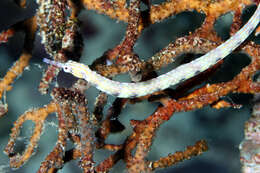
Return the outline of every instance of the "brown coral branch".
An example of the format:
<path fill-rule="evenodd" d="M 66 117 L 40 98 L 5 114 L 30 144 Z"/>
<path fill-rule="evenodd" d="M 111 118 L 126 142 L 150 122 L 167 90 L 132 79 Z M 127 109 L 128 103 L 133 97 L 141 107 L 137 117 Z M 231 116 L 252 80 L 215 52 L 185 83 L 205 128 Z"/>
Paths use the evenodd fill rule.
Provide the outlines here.
<path fill-rule="evenodd" d="M 129 55 L 127 54 L 132 54 L 133 50 L 133 46 L 134 46 L 140 33 L 138 30 L 138 25 L 140 18 L 140 0 L 131 0 L 130 3 L 129 10 L 129 14 L 128 25 L 126 29 L 126 32 L 125 37 L 123 41 L 119 46 L 120 46 L 120 56 Z"/>
<path fill-rule="evenodd" d="M 164 48 L 153 56 L 146 61 L 148 62 L 141 62 L 141 66 L 140 69 L 143 70 L 153 71 L 154 70 L 158 70 L 175 61 L 176 58 L 184 53 L 188 53 L 201 54 L 205 53 L 216 47 L 217 47 L 218 44 L 214 42 L 194 36 L 188 36 L 186 37 L 182 37 L 178 39 L 173 43 L 171 43 Z M 104 65 L 96 65 L 95 68 L 98 72 L 99 73 L 104 76 L 110 76 L 110 77 L 114 76 L 118 74 L 125 73 L 129 71 L 129 69 L 124 66 L 118 65 L 112 65 L 108 66 Z"/>
<path fill-rule="evenodd" d="M 52 81 L 58 74 L 60 70 L 58 67 L 51 65 L 49 65 L 47 69 L 43 75 L 43 76 L 39 84 L 38 89 L 41 94 L 47 94 L 47 93 L 49 86 L 49 85 Z"/>
<path fill-rule="evenodd" d="M 87 101 L 83 93 L 85 90 L 81 90 L 75 89 L 75 91 L 63 88 L 55 88 L 53 94 L 53 96 L 59 100 L 61 104 L 68 104 L 72 107 L 71 108 L 73 114 L 78 116 L 79 122 L 78 126 L 80 138 L 80 143 L 77 143 L 77 144 L 81 151 L 80 165 L 84 172 L 93 172 L 94 170 L 94 165 L 93 156 L 95 145 L 95 133 L 94 129 L 96 121 L 93 117 L 91 117 L 89 112 L 88 112 L 86 107 Z M 67 115 L 67 122 L 69 117 Z"/>
<path fill-rule="evenodd" d="M 96 171 L 96 172 L 100 173 L 104 172 L 108 172 L 119 160 L 123 158 L 123 150 L 120 150 L 118 151 L 107 158 L 102 162 L 98 165 L 97 165 L 95 169 Z"/>
<path fill-rule="evenodd" d="M 102 121 L 99 128 L 96 133 L 97 139 L 97 148 L 102 148 L 105 144 L 104 142 L 105 140 L 111 132 L 119 132 L 123 130 L 124 128 L 124 127 L 117 119 L 121 112 L 123 108 L 127 103 L 127 99 L 125 99 L 117 98 L 109 109 L 106 116 L 105 120 Z M 116 123 L 116 127 L 112 125 Z M 112 120 L 113 119 L 115 120 Z"/>
<path fill-rule="evenodd" d="M 42 40 L 45 46 L 46 51 L 53 56 L 54 60 L 61 62 L 65 62 L 69 59 L 79 60 L 81 54 L 83 45 L 83 41 L 81 36 L 79 32 L 79 23 L 76 17 L 80 11 L 80 8 L 78 4 L 74 3 L 74 1 L 66 1 L 52 1 L 54 2 L 49 1 L 49 3 L 44 2 L 40 2 L 40 9 L 37 16 L 38 24 L 41 32 Z M 42 94 L 46 94 L 50 84 L 57 75 L 59 71 L 59 68 L 49 65 L 48 68 L 44 74 L 39 85 L 39 90 Z M 67 8 L 68 4 L 72 9 L 70 18 L 67 18 L 65 14 L 68 7 Z M 50 20 L 46 21 L 46 17 L 50 17 Z M 52 24 L 55 23 L 55 25 Z"/>
<path fill-rule="evenodd" d="M 159 107 L 153 115 L 149 116 L 146 120 L 142 121 L 131 121 L 134 126 L 135 132 L 132 136 L 134 143 L 130 141 L 131 147 L 127 146 L 128 149 L 137 146 L 136 152 L 134 157 L 132 158 L 130 153 L 127 154 L 129 162 L 127 162 L 128 164 L 129 171 L 137 171 L 149 170 L 149 167 L 147 167 L 147 163 L 144 162 L 144 159 L 151 144 L 152 138 L 154 137 L 155 131 L 160 124 L 167 120 L 171 117 L 173 112 L 186 111 L 200 108 L 216 101 L 222 96 L 226 95 L 230 92 L 241 92 L 240 86 L 242 85 L 243 90 L 246 90 L 246 92 L 249 92 L 250 88 L 254 90 L 253 92 L 259 92 L 258 88 L 252 87 L 252 81 L 248 80 L 255 72 L 260 67 L 260 63 L 258 58 L 258 54 L 255 53 L 253 61 L 250 65 L 243 69 L 241 73 L 232 80 L 233 81 L 218 84 L 208 85 L 195 91 L 188 96 L 180 99 L 178 101 L 166 99 L 164 102 L 162 99 L 162 103 L 164 103 L 164 107 Z M 251 56 L 251 53 L 257 51 L 258 46 L 252 44 L 246 49 Z M 239 82 L 250 81 L 246 86 Z"/>
<path fill-rule="evenodd" d="M 58 169 L 62 168 L 63 164 L 63 159 L 65 152 L 67 140 L 67 134 L 68 130 L 66 124 L 66 118 L 63 116 L 65 115 L 62 110 L 68 105 L 61 105 L 57 107 L 57 116 L 59 124 L 58 131 L 59 131 L 58 138 L 58 139 L 54 148 L 50 154 L 46 157 L 44 162 L 42 162 L 40 167 L 37 173 L 41 173 L 52 172 L 53 169 Z M 56 106 L 60 104 L 56 102 Z"/>
<path fill-rule="evenodd" d="M 13 28 L 11 28 L 7 30 L 0 33 L 0 44 L 3 43 L 4 43 L 8 42 L 9 38 L 13 36 L 15 32 L 15 29 Z"/>
<path fill-rule="evenodd" d="M 178 100 L 162 100 L 162 102 L 165 106 L 165 108 L 160 108 L 162 112 L 168 112 L 167 116 L 171 116 L 173 112 L 185 111 L 197 109 L 202 108 L 202 107 L 213 103 L 219 100 L 221 97 L 226 95 L 231 92 L 236 93 L 234 92 L 241 93 L 255 93 L 260 91 L 259 84 L 253 82 L 252 77 L 256 71 L 260 69 L 260 65 L 259 54 L 258 49 L 259 51 L 259 46 L 252 43 L 244 47 L 243 50 L 247 51 L 248 54 L 253 57 L 251 64 L 246 67 L 232 80 L 228 82 L 209 85 L 209 84 L 201 88 L 196 90 L 190 94 L 186 97 L 181 98 Z M 170 117 L 158 114 L 163 119 L 169 119 Z"/>
<path fill-rule="evenodd" d="M 85 106 L 84 102 L 80 103 L 77 103 L 77 106 L 75 105 L 76 106 L 77 114 L 79 117 L 79 125 L 81 140 L 81 152 L 82 154 L 80 160 L 80 166 L 83 170 L 84 172 L 93 173 L 94 173 L 94 165 L 95 163 L 93 158 L 94 156 L 95 142 L 94 125 L 90 115 Z"/>
<path fill-rule="evenodd" d="M 37 2 L 39 3 L 39 9 L 37 15 L 37 23 L 39 28 L 42 41 L 48 54 L 52 55 L 53 56 L 61 49 L 62 45 L 62 39 L 64 35 L 65 28 L 66 22 L 66 17 L 65 12 L 67 5 L 66 0 L 61 0 L 47 1 L 41 0 Z"/>
<path fill-rule="evenodd" d="M 55 31 L 53 31 L 54 33 L 48 35 L 45 39 L 49 40 L 48 47 L 48 48 L 53 55 L 55 60 L 61 62 L 65 62 L 70 58 L 76 60 L 81 56 L 83 44 L 82 38 L 79 32 L 79 28 L 77 20 L 72 18 L 66 22 L 63 26 L 65 30 L 63 34 L 55 33 Z M 46 94 L 50 84 L 52 81 L 57 75 L 60 69 L 55 66 L 49 65 L 48 68 L 45 73 L 44 73 L 38 88 L 41 93 L 42 94 Z M 60 50 L 55 51 L 51 51 L 52 39 L 53 35 L 58 35 L 56 34 L 60 35 L 60 40 L 59 46 L 61 47 Z M 42 28 L 42 25 L 45 26 L 45 28 L 47 24 L 43 23 L 39 26 L 43 30 L 44 30 L 44 27 Z M 39 21 L 43 21 L 40 17 Z M 56 11 L 58 11 L 64 9 L 63 8 L 58 10 Z M 47 31 L 42 31 L 43 33 L 47 32 Z M 56 29 L 58 30 L 57 33 L 60 29 Z M 76 15 L 78 14 L 73 14 Z M 61 26 L 56 26 L 59 27 Z M 54 43 L 57 44 L 59 43 Z"/>
<path fill-rule="evenodd" d="M 96 100 L 94 104 L 94 108 L 93 115 L 97 120 L 99 123 L 102 120 L 103 116 L 103 111 L 104 107 L 107 102 L 108 97 L 106 93 L 101 92 L 96 98 Z"/>

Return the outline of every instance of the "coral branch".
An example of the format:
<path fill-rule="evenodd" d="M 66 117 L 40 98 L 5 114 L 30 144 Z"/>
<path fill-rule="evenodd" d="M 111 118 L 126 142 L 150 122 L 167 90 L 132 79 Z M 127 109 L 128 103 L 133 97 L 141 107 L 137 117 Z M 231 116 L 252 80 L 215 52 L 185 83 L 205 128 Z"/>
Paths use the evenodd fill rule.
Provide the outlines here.
<path fill-rule="evenodd" d="M 57 104 L 52 102 L 44 107 L 24 113 L 22 116 L 20 116 L 18 120 L 14 123 L 14 127 L 12 129 L 12 133 L 10 134 L 10 138 L 8 143 L 4 151 L 10 158 L 10 166 L 14 168 L 18 168 L 24 164 L 32 155 L 34 151 L 34 150 L 37 146 L 38 141 L 42 132 L 44 124 L 44 121 L 48 115 L 52 113 L 57 111 L 58 107 Z M 14 151 L 15 140 L 19 137 L 20 129 L 25 122 L 26 121 L 27 121 L 30 120 L 34 122 L 35 123 L 35 127 L 32 135 L 30 139 L 30 143 L 27 147 L 22 155 L 19 154 Z"/>
<path fill-rule="evenodd" d="M 26 66 L 28 66 L 29 61 L 31 57 L 31 54 L 24 52 L 20 57 L 18 61 L 15 62 L 15 63 L 7 73 L 4 78 L 0 81 L 0 99 L 2 96 L 4 91 L 10 91 L 12 88 L 11 84 L 13 83 L 14 79 L 16 79 L 23 71 Z"/>
<path fill-rule="evenodd" d="M 112 18 L 119 19 L 117 20 L 127 21 L 128 17 L 128 10 L 124 7 L 126 7 L 126 0 L 115 1 L 97 0 L 83 0 L 81 1 L 85 8 L 86 8 L 90 10 L 94 10 L 100 13 L 106 14 Z"/>
<path fill-rule="evenodd" d="M 187 146 L 184 151 L 178 151 L 165 157 L 158 158 L 155 162 L 147 159 L 158 130 L 176 113 L 200 109 L 206 106 L 217 109 L 229 107 L 238 109 L 242 106 L 222 99 L 230 93 L 238 93 L 255 94 L 255 104 L 252 117 L 245 123 L 245 138 L 240 146 L 242 169 L 243 173 L 255 172 L 259 171 L 259 114 L 258 94 L 260 90 L 259 80 L 255 81 L 256 74 L 260 68 L 260 47 L 249 40 L 250 38 L 239 46 L 235 51 L 243 51 L 251 57 L 251 63 L 245 67 L 231 81 L 211 84 L 204 84 L 221 65 L 223 60 L 219 61 L 198 75 L 178 84 L 175 88 L 168 88 L 162 91 L 157 91 L 149 95 L 133 99 L 127 99 L 115 98 L 112 102 L 106 93 L 100 92 L 96 98 L 93 111 L 88 108 L 86 90 L 90 87 L 91 83 L 81 79 L 75 80 L 70 88 L 64 88 L 55 81 L 55 87 L 50 87 L 51 82 L 57 76 L 61 68 L 49 65 L 43 76 L 39 85 L 39 91 L 43 94 L 49 94 L 52 100 L 49 104 L 37 109 L 29 109 L 15 121 L 8 142 L 4 151 L 10 159 L 10 168 L 19 168 L 29 160 L 37 147 L 47 116 L 52 113 L 56 113 L 58 124 L 58 138 L 55 146 L 38 168 L 38 173 L 53 173 L 61 170 L 69 161 L 78 159 L 78 164 L 82 171 L 87 173 L 102 172 L 110 172 L 115 165 L 121 160 L 125 163 L 125 167 L 130 173 L 151 172 L 161 168 L 165 168 L 199 155 L 208 150 L 206 141 L 201 140 L 192 146 Z M 70 59 L 79 62 L 85 42 L 81 34 L 80 28 L 79 14 L 83 8 L 93 10 L 98 13 L 104 14 L 115 20 L 127 22 L 124 39 L 113 48 L 105 51 L 102 56 L 94 60 L 90 68 L 100 74 L 110 78 L 122 73 L 129 73 L 133 82 L 150 80 L 158 76 L 156 70 L 160 70 L 169 64 L 176 62 L 177 58 L 184 54 L 204 54 L 220 45 L 223 41 L 215 32 L 214 25 L 218 17 L 229 12 L 234 12 L 234 17 L 230 31 L 230 35 L 236 34 L 243 24 L 241 17 L 242 13 L 246 5 L 259 4 L 259 0 L 168 0 L 156 5 L 150 0 L 119 0 L 38 0 L 38 10 L 34 17 L 18 22 L 0 34 L 0 43 L 6 42 L 18 31 L 22 31 L 26 34 L 23 49 L 19 58 L 0 81 L 0 111 L 0 117 L 8 111 L 8 106 L 6 102 L 6 91 L 10 91 L 16 78 L 20 76 L 29 63 L 32 53 L 37 25 L 39 29 L 39 34 L 45 50 L 55 61 L 64 63 Z M 205 21 L 197 30 L 179 38 L 172 42 L 144 62 L 134 51 L 134 46 L 146 27 L 164 20 L 179 13 L 194 10 L 205 14 Z M 160 103 L 153 113 L 142 119 L 129 121 L 133 129 L 123 141 L 108 141 L 111 134 L 123 132 L 128 125 L 121 123 L 121 113 L 128 104 L 135 104 L 144 101 L 156 101 Z M 21 153 L 15 151 L 15 143 L 19 139 L 21 126 L 29 120 L 33 122 L 35 127 L 25 150 Z M 95 159 L 95 151 L 103 149 L 112 153 L 100 162 Z M 21 9 L 26 7 L 26 0 L 13 0 Z M 189 62 L 191 58 L 185 55 L 185 59 L 180 64 Z M 68 140 L 74 146 L 67 148 Z M 254 35 L 258 35 L 260 31 L 259 26 Z M 80 73 L 85 69 L 79 69 Z M 132 92 L 131 88 L 127 91 Z"/>
<path fill-rule="evenodd" d="M 23 29 L 26 35 L 25 34 L 25 38 L 24 47 L 22 53 L 19 58 L 9 70 L 6 74 L 3 79 L 0 80 L 0 100 L 2 97 L 4 92 L 6 91 L 10 91 L 12 88 L 11 84 L 13 83 L 16 78 L 22 74 L 26 66 L 27 67 L 28 66 L 30 58 L 32 57 L 31 53 L 32 53 L 34 38 L 35 38 L 36 26 L 36 18 L 34 17 L 29 19 L 28 19 L 21 23 L 19 24 L 23 26 Z M 1 117 L 4 114 L 0 114 Z"/>
<path fill-rule="evenodd" d="M 191 157 L 199 155 L 208 150 L 208 147 L 205 141 L 203 140 L 197 142 L 196 143 L 194 146 L 188 146 L 185 151 L 180 151 L 176 152 L 173 154 L 168 155 L 167 157 L 161 158 L 157 161 L 152 162 L 150 163 L 152 170 L 159 168 L 163 168 L 171 166 L 183 161 L 187 159 L 191 159 Z"/>
<path fill-rule="evenodd" d="M 65 154 L 66 145 L 67 141 L 68 133 L 68 129 L 67 127 L 65 115 L 62 110 L 64 110 L 67 105 L 59 105 L 59 103 L 57 101 L 55 104 L 60 106 L 57 106 L 57 117 L 59 121 L 59 125 L 58 130 L 59 132 L 58 137 L 58 141 L 57 141 L 55 146 L 51 153 L 46 157 L 44 162 L 42 162 L 40 167 L 38 171 L 38 173 L 44 173 L 49 171 L 52 169 L 60 169 L 63 165 L 63 158 Z"/>
<path fill-rule="evenodd" d="M 202 54 L 207 52 L 216 47 L 217 47 L 218 44 L 214 42 L 194 36 L 190 36 L 186 37 L 182 37 L 176 40 L 175 43 L 171 43 L 164 48 L 153 56 L 146 62 L 141 62 L 140 69 L 141 70 L 158 70 L 163 67 L 175 61 L 176 57 L 177 57 L 183 54 L 184 52 L 187 53 Z M 128 72 L 130 70 L 126 66 L 116 65 L 104 66 L 106 65 L 96 65 L 95 68 L 101 75 L 111 77 L 116 75 L 119 74 Z"/>
<path fill-rule="evenodd" d="M 152 25 L 156 22 L 159 22 L 171 16 L 179 13 L 185 11 L 192 10 L 196 10 L 200 12 L 204 12 L 207 16 L 210 15 L 211 17 L 210 21 L 214 21 L 217 17 L 230 11 L 248 5 L 252 4 L 254 2 L 251 0 L 235 0 L 229 1 L 231 0 L 216 1 L 210 2 L 212 1 L 208 1 L 192 0 L 194 1 L 182 0 L 177 1 L 171 0 L 160 4 L 152 5 L 150 8 L 150 20 Z M 123 21 L 127 22 L 129 18 L 129 11 L 126 7 L 126 3 L 125 0 L 119 1 L 115 1 L 95 0 L 97 1 L 89 0 L 81 0 L 84 7 L 90 10 L 94 10 L 99 13 L 105 14 L 112 18 Z"/>
<path fill-rule="evenodd" d="M 254 104 L 252 114 L 250 118 L 245 124 L 244 134 L 245 136 L 243 141 L 241 142 L 239 147 L 240 151 L 240 159 L 242 166 L 241 171 L 242 169 L 242 173 L 246 173 L 259 172 L 260 170 L 259 166 L 260 152 L 260 105 L 259 100 L 260 96 L 259 92 L 254 95 Z M 258 76 L 257 83 L 258 81 L 259 83 L 260 79 Z"/>
<path fill-rule="evenodd" d="M 14 35 L 15 31 L 13 28 L 11 28 L 7 30 L 0 33 L 0 44 L 3 43 L 9 42 L 8 41 L 8 39 Z"/>

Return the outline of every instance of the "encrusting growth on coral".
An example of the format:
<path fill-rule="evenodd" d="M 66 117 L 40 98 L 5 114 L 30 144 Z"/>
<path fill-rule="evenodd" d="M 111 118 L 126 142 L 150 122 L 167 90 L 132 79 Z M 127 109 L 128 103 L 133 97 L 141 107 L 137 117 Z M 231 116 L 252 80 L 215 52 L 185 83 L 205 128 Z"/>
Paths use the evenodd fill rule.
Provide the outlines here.
<path fill-rule="evenodd" d="M 108 104 L 108 94 L 101 92 L 97 95 L 93 112 L 90 111 L 85 91 L 89 88 L 90 84 L 84 80 L 78 78 L 71 87 L 65 88 L 57 84 L 55 79 L 61 70 L 54 65 L 48 65 L 37 88 L 41 94 L 50 95 L 51 101 L 41 108 L 29 109 L 14 122 L 9 139 L 4 151 L 10 159 L 10 168 L 19 168 L 31 158 L 37 147 L 48 116 L 54 113 L 58 121 L 58 134 L 57 141 L 51 152 L 43 160 L 37 172 L 42 173 L 53 173 L 61 170 L 69 161 L 78 159 L 78 164 L 84 173 L 109 172 L 121 159 L 125 164 L 125 169 L 132 173 L 151 172 L 163 168 L 169 167 L 202 154 L 209 149 L 206 140 L 198 140 L 193 146 L 187 146 L 185 150 L 171 153 L 165 153 L 166 156 L 153 161 L 149 160 L 148 156 L 159 129 L 177 113 L 200 109 L 206 106 L 210 106 L 215 109 L 220 109 L 228 107 L 237 108 L 243 106 L 221 99 L 231 93 L 239 93 L 254 94 L 256 102 L 253 111 L 253 115 L 245 124 L 245 138 L 240 145 L 242 169 L 242 173 L 248 173 L 252 170 L 259 171 L 257 167 L 259 163 L 259 110 L 258 97 L 260 90 L 259 80 L 253 80 L 254 76 L 260 69 L 260 46 L 248 39 L 234 51 L 242 51 L 251 57 L 251 63 L 243 68 L 232 80 L 211 84 L 203 83 L 223 64 L 222 60 L 202 73 L 180 84 L 174 89 L 167 89 L 137 98 L 115 98 L 112 104 Z M 103 14 L 113 19 L 126 22 L 127 26 L 124 37 L 120 43 L 105 52 L 90 65 L 91 69 L 103 76 L 110 78 L 123 73 L 129 73 L 133 82 L 145 81 L 157 77 L 157 71 L 174 62 L 183 54 L 189 53 L 194 54 L 205 54 L 225 42 L 215 33 L 214 24 L 219 17 L 231 11 L 235 12 L 229 35 L 234 35 L 243 25 L 241 18 L 243 10 L 250 5 L 259 5 L 259 1 L 253 0 L 220 0 L 216 1 L 208 0 L 169 0 L 156 5 L 150 0 L 132 0 L 128 3 L 124 0 L 37 0 L 38 9 L 34 16 L 11 26 L 0 34 L 0 44 L 4 44 L 18 31 L 24 32 L 25 38 L 23 49 L 19 58 L 0 80 L 0 98 L 4 101 L 0 103 L 0 118 L 8 113 L 8 105 L 5 101 L 5 92 L 10 92 L 15 81 L 29 64 L 33 50 L 35 34 L 38 29 L 43 46 L 46 52 L 56 62 L 63 63 L 69 60 L 79 61 L 84 46 L 83 37 L 81 33 L 81 23 L 77 17 L 82 10 L 93 10 L 99 14 Z M 143 30 L 149 26 L 167 19 L 184 11 L 191 11 L 194 10 L 205 14 L 205 19 L 202 25 L 196 30 L 173 41 L 145 61 L 134 50 L 138 38 L 143 34 Z M 119 120 L 122 111 L 129 104 L 133 104 L 146 100 L 151 102 L 156 101 L 160 103 L 153 113 L 147 116 L 142 120 L 129 120 L 133 130 L 122 143 L 114 142 L 109 144 L 106 140 L 110 134 L 122 132 L 126 128 Z M 20 129 L 26 121 L 32 121 L 35 125 L 28 143 L 22 153 L 17 152 L 14 146 L 20 134 Z M 101 162 L 95 161 L 95 150 L 102 150 L 112 151 L 110 155 Z M 22 8 L 26 8 L 26 0 L 16 0 L 15 3 Z M 68 140 L 73 144 L 73 148 L 67 149 Z M 253 34 L 259 35 L 259 26 Z M 146 6 L 145 10 L 141 9 L 141 5 Z M 106 104 L 110 107 L 105 111 Z M 50 87 L 53 82 L 56 87 Z"/>

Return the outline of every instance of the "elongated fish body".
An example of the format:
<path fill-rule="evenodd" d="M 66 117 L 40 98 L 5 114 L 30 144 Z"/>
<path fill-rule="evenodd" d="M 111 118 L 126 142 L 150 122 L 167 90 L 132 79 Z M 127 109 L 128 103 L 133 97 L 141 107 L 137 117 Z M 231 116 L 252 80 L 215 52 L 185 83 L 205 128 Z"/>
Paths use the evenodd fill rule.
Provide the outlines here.
<path fill-rule="evenodd" d="M 76 77 L 85 79 L 91 84 L 100 90 L 116 97 L 125 98 L 131 98 L 138 97 L 146 95 L 162 90 L 186 80 L 206 70 L 215 64 L 219 61 L 223 59 L 241 44 L 253 31 L 259 23 L 260 15 L 260 4 L 255 13 L 245 25 L 235 34 L 222 44 L 216 48 L 210 51 L 206 54 L 189 63 L 180 66 L 165 74 L 161 75 L 156 78 L 147 81 L 134 83 L 127 83 L 115 81 L 111 80 L 100 75 L 90 69 L 87 65 L 72 61 L 69 61 L 63 64 L 53 61 L 44 58 L 44 62 L 55 65 L 64 69 L 64 71 L 72 74 Z"/>

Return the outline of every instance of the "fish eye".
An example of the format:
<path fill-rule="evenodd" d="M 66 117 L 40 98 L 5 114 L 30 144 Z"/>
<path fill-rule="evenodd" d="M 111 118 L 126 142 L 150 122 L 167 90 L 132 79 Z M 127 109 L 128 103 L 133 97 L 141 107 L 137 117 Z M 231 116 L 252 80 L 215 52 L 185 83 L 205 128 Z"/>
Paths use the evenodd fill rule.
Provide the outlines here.
<path fill-rule="evenodd" d="M 66 72 L 69 72 L 69 67 L 68 66 L 64 66 L 63 70 Z"/>

